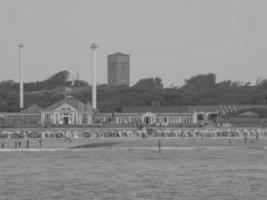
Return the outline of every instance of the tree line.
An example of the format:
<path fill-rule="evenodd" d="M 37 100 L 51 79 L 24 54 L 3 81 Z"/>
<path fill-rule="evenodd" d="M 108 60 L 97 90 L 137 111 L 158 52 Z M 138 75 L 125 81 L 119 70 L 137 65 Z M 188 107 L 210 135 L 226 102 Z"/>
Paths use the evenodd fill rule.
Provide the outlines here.
<path fill-rule="evenodd" d="M 153 101 L 160 101 L 160 106 L 189 105 L 225 105 L 248 104 L 267 104 L 267 79 L 258 80 L 256 85 L 252 85 L 247 82 L 238 82 L 229 80 L 225 80 L 220 82 L 216 82 L 216 74 L 208 73 L 210 74 L 199 74 L 186 79 L 181 87 L 174 86 L 168 87 L 163 87 L 162 81 L 159 77 L 142 79 L 130 87 L 125 85 L 117 86 L 110 86 L 106 84 L 102 84 L 97 86 L 98 109 L 102 112 L 120 112 L 123 106 L 151 106 Z M 42 81 L 24 83 L 24 96 L 25 108 L 30 106 L 36 104 L 44 108 L 65 97 L 65 91 L 67 91 L 67 95 L 71 95 L 77 99 L 85 103 L 91 100 L 91 87 L 86 81 L 80 80 L 71 80 L 69 71 L 61 71 Z M 19 110 L 19 83 L 9 80 L 0 82 L 0 112 L 14 112 Z"/>

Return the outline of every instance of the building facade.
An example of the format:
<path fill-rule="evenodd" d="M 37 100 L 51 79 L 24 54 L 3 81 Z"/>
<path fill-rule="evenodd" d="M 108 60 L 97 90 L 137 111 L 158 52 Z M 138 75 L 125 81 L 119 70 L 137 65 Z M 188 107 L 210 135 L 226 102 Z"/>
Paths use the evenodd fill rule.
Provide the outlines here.
<path fill-rule="evenodd" d="M 18 113 L 0 113 L 0 128 L 8 128 L 25 127 L 29 126 L 31 127 L 35 127 L 41 124 L 41 118 L 40 113 L 25 113 L 22 112 Z"/>
<path fill-rule="evenodd" d="M 114 125 L 116 127 L 126 126 L 135 127 L 140 125 L 161 127 L 162 126 L 192 127 L 196 126 L 207 127 L 215 125 L 213 124 L 230 123 L 235 124 L 238 126 L 253 126 L 258 125 L 265 126 L 266 122 L 266 118 L 261 118 L 260 114 L 254 111 L 256 109 L 262 112 L 262 110 L 267 110 L 267 105 L 230 105 L 226 106 L 218 105 L 201 105 L 171 106 L 131 106 L 123 107 L 121 112 L 110 113 L 94 112 L 90 103 L 85 104 L 70 96 L 62 100 L 57 102 L 50 106 L 44 109 L 36 105 L 33 105 L 19 113 L 0 113 L 0 128 L 25 127 L 37 127 L 53 125 L 88 125 L 97 123 Z M 232 114 L 236 113 L 233 117 L 229 118 Z M 226 114 L 226 118 L 222 117 Z M 248 125 L 248 117 L 250 124 Z M 247 109 L 252 109 L 251 111 Z"/>
<path fill-rule="evenodd" d="M 88 104 L 85 104 L 79 101 L 72 97 L 67 97 L 67 98 L 56 103 L 46 108 L 41 111 L 41 119 L 42 125 L 74 125 L 91 124 L 92 122 L 92 117 L 93 113 L 91 104 L 87 103 Z"/>
<path fill-rule="evenodd" d="M 111 124 L 134 124 L 139 123 L 143 125 L 164 126 L 195 126 L 193 125 L 202 126 L 211 126 L 217 123 L 221 120 L 221 116 L 228 113 L 233 113 L 248 107 L 252 107 L 254 105 L 246 105 L 248 106 L 239 105 L 235 106 L 231 105 L 227 106 L 211 105 L 196 105 L 174 106 L 154 106 L 153 107 L 149 106 L 129 106 L 123 107 L 121 113 L 97 113 L 93 116 L 95 122 Z"/>
<path fill-rule="evenodd" d="M 114 54 L 108 55 L 108 85 L 112 86 L 125 85 L 129 86 L 130 84 L 130 56 L 119 52 Z"/>
<path fill-rule="evenodd" d="M 193 113 L 183 107 L 162 107 L 158 108 L 141 106 L 139 107 L 124 107 L 121 113 L 97 113 L 94 117 L 95 122 L 111 124 L 130 124 L 137 125 L 137 124 L 158 126 L 187 125 L 197 124 L 198 122 L 197 117 L 197 113 Z"/>

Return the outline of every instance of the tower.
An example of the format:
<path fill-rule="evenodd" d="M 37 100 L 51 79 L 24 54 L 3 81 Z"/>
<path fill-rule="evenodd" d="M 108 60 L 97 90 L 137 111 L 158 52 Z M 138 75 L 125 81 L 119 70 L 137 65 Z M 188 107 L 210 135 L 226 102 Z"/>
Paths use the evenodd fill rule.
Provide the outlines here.
<path fill-rule="evenodd" d="M 97 109 L 97 102 L 96 91 L 97 93 L 96 88 L 96 49 L 97 47 L 95 43 L 93 43 L 90 47 L 92 50 L 92 66 L 93 64 L 92 71 L 92 105 L 93 109 Z"/>
<path fill-rule="evenodd" d="M 24 83 L 23 78 L 23 50 L 24 46 L 21 42 L 18 47 L 19 47 L 19 84 L 20 98 L 19 98 L 20 100 L 19 105 L 21 111 L 24 107 L 24 92 L 23 81 Z"/>
<path fill-rule="evenodd" d="M 125 85 L 129 86 L 130 84 L 130 56 L 119 52 L 114 54 L 108 55 L 108 85 L 113 86 L 121 85 Z"/>

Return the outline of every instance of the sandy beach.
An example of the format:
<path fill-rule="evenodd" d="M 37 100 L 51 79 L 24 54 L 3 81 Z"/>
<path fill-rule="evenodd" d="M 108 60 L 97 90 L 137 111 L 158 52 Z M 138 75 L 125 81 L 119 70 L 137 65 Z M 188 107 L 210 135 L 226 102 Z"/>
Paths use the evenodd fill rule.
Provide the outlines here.
<path fill-rule="evenodd" d="M 233 139 L 232 144 L 228 144 L 227 139 L 208 139 L 192 141 L 192 139 L 179 139 L 176 147 L 176 139 L 161 139 L 161 154 L 157 150 L 158 139 L 119 139 L 117 144 L 110 147 L 71 149 L 61 149 L 70 146 L 81 143 L 73 140 L 71 144 L 65 141 L 53 140 L 58 149 L 49 148 L 51 141 L 43 140 L 43 149 L 33 148 L 26 151 L 22 149 L 0 151 L 0 199 L 20 199 L 24 200 L 33 199 L 45 200 L 50 199 L 58 199 L 71 200 L 75 199 L 84 200 L 104 199 L 133 200 L 164 199 L 175 200 L 179 199 L 186 200 L 234 200 L 249 200 L 253 199 L 266 200 L 267 167 L 266 140 L 260 140 L 254 143 L 245 143 L 238 139 Z M 103 142 L 108 140 L 107 139 L 86 140 L 85 143 L 92 142 Z M 110 141 L 115 139 L 108 139 Z"/>
<path fill-rule="evenodd" d="M 3 149 L 12 149 L 16 150 L 27 149 L 27 140 L 29 140 L 29 149 L 65 149 L 78 147 L 85 148 L 123 148 L 138 149 L 142 148 L 146 149 L 157 149 L 160 141 L 160 147 L 163 149 L 169 148 L 178 149 L 182 147 L 210 147 L 249 148 L 267 148 L 267 138 L 259 138 L 258 140 L 254 138 L 248 138 L 246 142 L 245 142 L 244 138 L 239 137 L 213 138 L 214 137 L 207 138 L 176 138 L 156 137 L 151 138 L 88 138 L 66 139 L 48 138 L 50 139 L 0 139 L 0 147 L 3 143 L 4 146 Z M 15 148 L 15 143 L 19 144 L 17 143 L 21 142 L 20 147 Z"/>

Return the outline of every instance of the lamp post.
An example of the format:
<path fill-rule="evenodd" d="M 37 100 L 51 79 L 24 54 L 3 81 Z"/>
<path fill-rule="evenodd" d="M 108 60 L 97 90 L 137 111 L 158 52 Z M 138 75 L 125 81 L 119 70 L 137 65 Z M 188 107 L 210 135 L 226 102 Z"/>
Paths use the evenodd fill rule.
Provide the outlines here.
<path fill-rule="evenodd" d="M 96 49 L 97 47 L 95 43 L 93 43 L 90 47 L 92 50 L 92 59 L 93 65 L 92 70 L 93 68 L 92 73 L 92 105 L 93 109 L 97 109 L 97 99 L 96 94 L 97 96 L 96 91 L 97 93 L 96 88 Z"/>
<path fill-rule="evenodd" d="M 20 90 L 19 88 L 20 94 L 20 103 L 19 101 L 20 110 L 22 111 L 24 107 L 24 95 L 23 80 L 23 50 L 24 46 L 21 42 L 18 47 L 19 47 L 19 86 Z"/>

